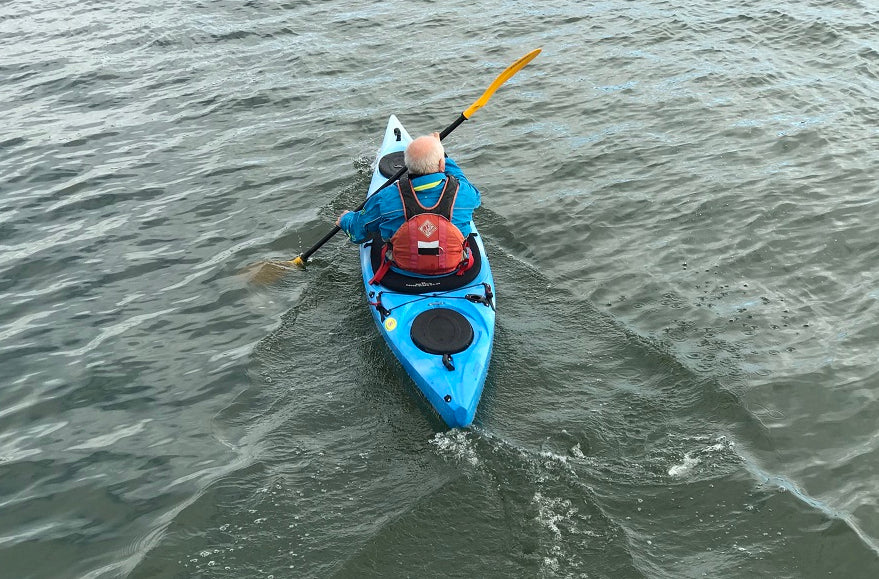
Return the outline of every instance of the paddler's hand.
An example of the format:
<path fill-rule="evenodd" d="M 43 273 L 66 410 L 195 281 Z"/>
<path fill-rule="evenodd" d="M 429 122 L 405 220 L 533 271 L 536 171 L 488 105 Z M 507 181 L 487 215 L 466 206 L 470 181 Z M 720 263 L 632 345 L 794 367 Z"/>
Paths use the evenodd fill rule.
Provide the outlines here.
<path fill-rule="evenodd" d="M 440 132 L 434 132 L 429 135 L 435 138 L 441 142 Z M 439 170 L 443 173 L 445 169 L 444 166 Z M 444 158 L 448 158 L 448 154 L 444 152 Z"/>
<path fill-rule="evenodd" d="M 348 213 L 350 213 L 351 212 L 347 210 L 340 214 L 336 221 L 336 225 L 340 227 L 341 227 L 341 221 L 342 217 Z"/>

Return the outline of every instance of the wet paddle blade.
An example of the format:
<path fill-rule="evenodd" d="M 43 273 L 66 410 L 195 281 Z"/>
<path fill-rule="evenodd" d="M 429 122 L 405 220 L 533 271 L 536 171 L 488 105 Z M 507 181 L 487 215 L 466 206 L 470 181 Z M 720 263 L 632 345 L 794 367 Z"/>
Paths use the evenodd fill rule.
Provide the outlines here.
<path fill-rule="evenodd" d="M 290 271 L 296 269 L 304 269 L 304 264 L 298 257 L 291 261 L 275 261 L 261 262 L 252 265 L 246 268 L 243 273 L 250 283 L 262 285 L 267 285 L 275 283 L 285 276 Z"/>

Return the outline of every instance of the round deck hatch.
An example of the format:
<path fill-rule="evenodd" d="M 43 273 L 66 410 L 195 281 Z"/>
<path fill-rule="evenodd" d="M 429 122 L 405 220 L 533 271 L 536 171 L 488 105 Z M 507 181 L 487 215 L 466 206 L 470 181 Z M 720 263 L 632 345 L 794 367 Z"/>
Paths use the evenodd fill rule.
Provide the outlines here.
<path fill-rule="evenodd" d="M 405 166 L 404 161 L 404 155 L 403 151 L 398 151 L 387 154 L 380 159 L 379 164 L 379 168 L 380 172 L 384 177 L 389 178 L 395 175 L 401 169 Z"/>
<path fill-rule="evenodd" d="M 411 337 L 416 346 L 427 353 L 442 355 L 459 353 L 468 348 L 472 342 L 474 337 L 473 329 L 467 318 L 458 312 L 447 308 L 435 308 L 421 313 L 414 319 L 411 329 Z"/>

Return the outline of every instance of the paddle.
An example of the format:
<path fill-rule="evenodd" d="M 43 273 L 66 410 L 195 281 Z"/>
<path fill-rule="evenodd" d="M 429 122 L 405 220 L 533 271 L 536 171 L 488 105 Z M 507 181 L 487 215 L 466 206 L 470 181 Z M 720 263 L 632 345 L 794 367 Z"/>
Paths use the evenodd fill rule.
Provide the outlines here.
<path fill-rule="evenodd" d="M 538 48 L 530 52 L 513 63 L 499 75 L 476 101 L 469 107 L 450 125 L 440 133 L 440 141 L 447 136 L 479 109 L 483 107 L 493 95 L 497 89 L 531 61 L 542 51 Z M 258 266 L 259 270 L 254 273 L 253 279 L 263 282 L 273 281 L 292 266 L 304 268 L 310 256 L 341 230 L 337 224 L 329 232 L 310 248 L 292 260 L 276 262 L 266 262 Z M 404 166 L 383 184 L 376 192 L 394 183 L 407 171 Z M 366 203 L 365 199 L 354 211 L 361 211 Z"/>

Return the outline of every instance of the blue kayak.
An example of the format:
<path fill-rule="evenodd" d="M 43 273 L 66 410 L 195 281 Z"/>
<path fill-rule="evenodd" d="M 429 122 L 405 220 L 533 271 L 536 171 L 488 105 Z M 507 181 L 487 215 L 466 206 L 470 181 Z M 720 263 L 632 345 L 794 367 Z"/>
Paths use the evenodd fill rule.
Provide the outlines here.
<path fill-rule="evenodd" d="M 482 394 L 492 352 L 495 321 L 494 281 L 481 238 L 471 222 L 473 232 L 468 241 L 474 257 L 474 265 L 461 275 L 431 276 L 413 276 L 392 268 L 378 283 L 369 283 L 381 263 L 381 239 L 376 237 L 360 246 L 362 276 L 369 307 L 379 331 L 395 356 L 431 405 L 449 427 L 466 427 L 472 423 Z M 367 195 L 371 196 L 402 167 L 402 152 L 412 138 L 396 117 L 392 115 L 389 119 Z"/>

